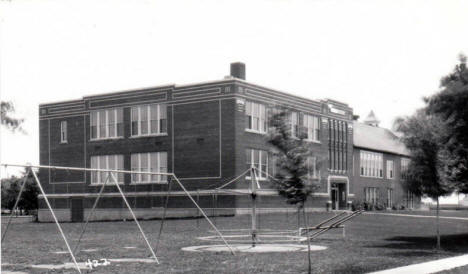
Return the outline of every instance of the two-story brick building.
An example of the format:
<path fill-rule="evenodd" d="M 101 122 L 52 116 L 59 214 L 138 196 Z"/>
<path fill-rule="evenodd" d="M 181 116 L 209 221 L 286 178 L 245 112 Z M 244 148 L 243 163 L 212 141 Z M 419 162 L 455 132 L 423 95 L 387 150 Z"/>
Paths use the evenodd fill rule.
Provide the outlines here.
<path fill-rule="evenodd" d="M 405 147 L 391 131 L 387 129 L 379 127 L 379 121 L 371 110 L 369 116 L 361 123 L 354 120 L 353 151 L 353 161 L 354 165 L 352 175 L 352 180 L 355 190 L 355 203 L 365 202 L 373 207 L 398 208 L 414 208 L 419 204 L 420 199 L 404 188 L 404 171 L 408 169 L 410 157 L 409 151 Z"/>
<path fill-rule="evenodd" d="M 40 165 L 170 172 L 175 174 L 192 194 L 196 194 L 202 207 L 212 207 L 213 189 L 242 173 L 252 164 L 264 172 L 272 172 L 274 160 L 266 141 L 268 112 L 279 104 L 291 110 L 291 125 L 304 128 L 314 156 L 311 160 L 311 171 L 321 187 L 310 201 L 310 207 L 325 208 L 328 201 L 338 208 L 346 208 L 355 194 L 351 183 L 353 138 L 353 111 L 347 104 L 328 99 L 316 101 L 250 83 L 245 80 L 245 64 L 234 62 L 231 66 L 231 75 L 222 80 L 186 85 L 169 85 L 88 96 L 78 100 L 43 104 L 39 106 L 40 122 Z M 60 221 L 80 221 L 91 208 L 98 191 L 106 178 L 105 174 L 42 169 L 39 175 Z M 138 217 L 149 218 L 160 216 L 167 189 L 166 176 L 155 176 L 120 174 L 116 176 Z M 94 219 L 121 219 L 130 217 L 115 187 L 107 186 L 97 209 Z M 194 215 L 193 207 L 181 190 L 173 185 L 168 213 L 173 216 Z M 224 208 L 246 207 L 243 198 L 225 194 L 217 197 L 217 207 Z M 276 208 L 286 207 L 285 203 L 273 192 L 262 197 L 264 204 Z M 51 217 L 40 196 L 39 221 L 49 221 Z M 260 171 L 259 180 L 267 180 L 266 175 Z"/>

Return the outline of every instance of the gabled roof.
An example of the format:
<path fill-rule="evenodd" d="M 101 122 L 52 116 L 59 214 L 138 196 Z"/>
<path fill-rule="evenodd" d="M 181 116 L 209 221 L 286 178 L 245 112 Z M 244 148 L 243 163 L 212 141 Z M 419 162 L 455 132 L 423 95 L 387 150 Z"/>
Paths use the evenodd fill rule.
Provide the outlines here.
<path fill-rule="evenodd" d="M 399 141 L 398 137 L 388 129 L 372 126 L 371 126 L 355 121 L 353 123 L 353 145 L 356 147 L 395 154 L 399 155 L 410 156 L 409 152 L 401 141 Z"/>

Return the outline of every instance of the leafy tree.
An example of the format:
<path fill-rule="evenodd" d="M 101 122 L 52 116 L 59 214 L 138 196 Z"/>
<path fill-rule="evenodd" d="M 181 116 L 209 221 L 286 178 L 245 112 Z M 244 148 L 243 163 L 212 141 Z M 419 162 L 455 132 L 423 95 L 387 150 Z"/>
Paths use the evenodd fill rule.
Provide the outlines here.
<path fill-rule="evenodd" d="M 311 156 L 310 147 L 308 143 L 304 141 L 304 137 L 300 130 L 297 138 L 292 136 L 291 131 L 291 126 L 288 122 L 290 113 L 283 109 L 278 112 L 273 114 L 270 119 L 270 123 L 271 127 L 268 141 L 274 148 L 276 152 L 274 153 L 277 158 L 276 166 L 277 170 L 275 177 L 277 183 L 276 186 L 281 196 L 285 197 L 287 203 L 295 205 L 299 208 L 303 207 L 309 195 L 317 188 L 317 184 L 312 183 L 307 176 L 308 175 L 307 158 Z"/>
<path fill-rule="evenodd" d="M 21 185 L 23 182 L 26 175 L 26 172 L 20 177 L 13 176 L 9 178 L 1 180 L 2 189 L 1 190 L 1 207 L 7 209 L 12 210 L 16 201 Z M 26 177 L 26 182 L 18 204 L 18 209 L 23 210 L 29 212 L 38 208 L 38 198 L 39 190 L 31 173 Z"/>
<path fill-rule="evenodd" d="M 285 109 L 281 109 L 277 112 L 273 113 L 269 120 L 270 130 L 268 142 L 273 146 L 276 152 L 275 155 L 277 158 L 275 180 L 277 189 L 280 195 L 286 198 L 286 202 L 297 206 L 298 210 L 302 209 L 304 218 L 304 223 L 308 228 L 307 216 L 305 212 L 305 204 L 308 196 L 318 187 L 317 183 L 313 183 L 308 176 L 307 158 L 311 155 L 309 144 L 304 141 L 304 135 L 301 128 L 294 129 L 298 133 L 298 137 L 292 136 L 292 129 L 291 125 L 288 121 L 291 114 Z M 310 242 L 307 229 L 308 257 L 308 273 L 311 273 Z"/>
<path fill-rule="evenodd" d="M 23 124 L 24 119 L 20 119 L 14 118 L 10 115 L 15 112 L 14 105 L 10 102 L 1 101 L 0 104 L 0 114 L 1 125 L 5 127 L 9 130 L 13 132 L 17 130 L 24 132 L 23 128 L 21 126 L 22 122 Z"/>
<path fill-rule="evenodd" d="M 413 116 L 397 119 L 396 124 L 396 130 L 402 133 L 402 141 L 410 152 L 411 158 L 408 169 L 405 175 L 405 181 L 407 189 L 418 196 L 426 195 L 437 200 L 437 247 L 440 248 L 439 218 L 439 197 L 452 193 L 453 189 L 453 184 L 448 181 L 444 175 L 447 165 L 447 152 L 441 141 L 440 137 L 443 131 L 443 124 L 441 120 L 436 117 L 427 115 L 425 109 L 420 109 Z"/>
<path fill-rule="evenodd" d="M 443 123 L 443 131 L 440 137 L 446 151 L 445 156 L 446 167 L 444 171 L 445 178 L 453 184 L 455 192 L 468 193 L 468 77 L 467 60 L 466 56 L 460 55 L 459 62 L 451 73 L 441 79 L 441 91 L 430 97 L 425 99 L 427 106 L 426 112 L 430 115 L 436 116 L 445 123 Z"/>

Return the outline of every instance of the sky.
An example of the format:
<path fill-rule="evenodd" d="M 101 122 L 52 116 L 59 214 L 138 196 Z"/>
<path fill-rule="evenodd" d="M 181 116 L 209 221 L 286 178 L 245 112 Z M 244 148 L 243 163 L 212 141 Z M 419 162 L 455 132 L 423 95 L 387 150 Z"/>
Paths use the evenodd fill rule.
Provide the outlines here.
<path fill-rule="evenodd" d="M 16 117 L 25 118 L 23 126 L 27 134 L 9 132 L 2 128 L 0 134 L 0 161 L 6 163 L 39 163 L 38 104 L 80 98 L 87 95 L 173 83 L 182 84 L 220 79 L 229 74 L 229 63 L 237 61 L 246 63 L 247 81 L 313 99 L 331 98 L 349 104 L 362 119 L 373 109 L 383 126 L 390 129 L 396 116 L 409 115 L 423 105 L 422 98 L 439 90 L 439 79 L 453 69 L 460 53 L 468 54 L 468 1 L 346 0 L 270 1 L 202 1 L 40 0 L 0 0 L 0 100 L 13 102 L 16 108 Z"/>

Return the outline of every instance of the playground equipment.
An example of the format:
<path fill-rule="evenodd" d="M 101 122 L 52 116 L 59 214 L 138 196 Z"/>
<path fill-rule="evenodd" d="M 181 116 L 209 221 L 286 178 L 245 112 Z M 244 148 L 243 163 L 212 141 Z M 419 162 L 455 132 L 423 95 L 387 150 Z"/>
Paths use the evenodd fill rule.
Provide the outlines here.
<path fill-rule="evenodd" d="M 258 173 L 262 172 L 267 176 L 271 176 L 263 172 L 252 166 L 230 181 L 214 189 L 214 192 L 218 194 L 221 193 L 240 196 L 249 196 L 251 200 L 250 215 L 250 228 L 232 229 L 221 229 L 220 231 L 225 235 L 225 239 L 230 243 L 245 244 L 249 243 L 251 247 L 255 247 L 259 244 L 266 244 L 295 243 L 304 241 L 308 238 L 297 234 L 297 230 L 285 230 L 263 229 L 259 228 L 258 196 L 265 192 L 277 191 L 270 189 L 263 189 L 260 184 L 258 177 Z M 226 187 L 234 183 L 241 178 L 244 178 L 249 171 L 250 173 L 250 180 L 248 188 L 243 188 L 227 189 Z M 198 239 L 206 241 L 218 242 L 222 240 L 216 235 L 200 237 Z"/>
<path fill-rule="evenodd" d="M 364 210 L 358 210 L 350 213 L 345 211 L 326 220 L 322 222 L 315 226 L 303 228 L 299 228 L 299 235 L 304 236 L 302 235 L 307 235 L 311 231 L 316 231 L 313 233 L 308 235 L 309 240 L 312 240 L 332 229 L 343 229 L 343 237 L 345 237 L 345 227 L 344 223 L 356 217 L 364 212 Z"/>
<path fill-rule="evenodd" d="M 38 185 L 40 192 L 43 196 L 47 206 L 50 211 L 54 221 L 64 241 L 71 258 L 77 271 L 82 273 L 76 259 L 75 253 L 86 230 L 88 224 L 93 215 L 100 198 L 106 186 L 112 185 L 116 187 L 138 228 L 153 258 L 155 263 L 160 264 L 156 254 L 158 245 L 156 245 L 156 252 L 152 247 L 146 236 L 131 207 L 115 176 L 119 173 L 154 175 L 163 175 L 172 178 L 194 204 L 197 208 L 201 215 L 205 218 L 212 228 L 215 231 L 233 255 L 234 251 L 221 233 L 211 221 L 202 209 L 179 180 L 174 173 L 152 172 L 144 172 L 109 169 L 98 169 L 56 166 L 36 165 L 0 164 L 6 168 L 11 167 L 19 167 L 26 168 L 27 172 L 22 183 L 12 211 L 15 211 L 24 189 L 28 175 L 33 174 L 34 182 Z M 62 170 L 71 171 L 94 172 L 100 172 L 107 173 L 106 179 L 102 185 L 94 203 L 91 211 L 88 215 L 75 247 L 73 251 L 66 237 L 58 220 L 36 173 L 35 169 Z M 4 231 L 1 240 L 3 242 L 12 220 L 11 214 Z M 158 244 L 161 236 L 164 219 L 162 220 L 158 236 L 157 242 Z M 170 185 L 172 180 L 168 179 L 168 196 L 170 191 Z M 167 205 L 167 198 L 164 210 L 165 213 Z M 107 184 L 112 180 L 115 184 Z"/>

